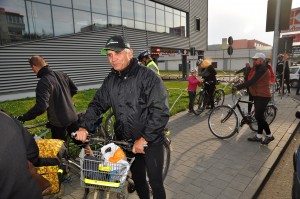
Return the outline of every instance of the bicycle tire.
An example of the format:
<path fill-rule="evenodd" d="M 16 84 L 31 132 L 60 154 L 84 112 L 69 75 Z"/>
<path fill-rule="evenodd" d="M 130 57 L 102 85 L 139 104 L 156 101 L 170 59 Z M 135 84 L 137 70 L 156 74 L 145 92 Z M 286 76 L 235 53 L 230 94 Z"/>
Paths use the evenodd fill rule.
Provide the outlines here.
<path fill-rule="evenodd" d="M 268 104 L 264 113 L 265 118 L 268 124 L 270 125 L 274 120 L 277 114 L 277 110 L 276 106 L 275 106 L 272 104 L 269 105 Z M 251 120 L 252 120 L 250 124 L 249 125 L 250 129 L 256 132 L 258 131 L 258 127 L 257 122 L 255 118 L 255 113 L 256 112 L 252 111 L 251 116 Z"/>
<path fill-rule="evenodd" d="M 216 89 L 214 93 L 214 102 L 215 106 L 223 105 L 225 97 L 225 93 L 224 90 L 220 89 Z"/>
<path fill-rule="evenodd" d="M 107 116 L 104 124 L 105 134 L 106 138 L 109 140 L 113 140 L 117 139 L 115 137 L 114 129 L 115 117 L 113 112 L 110 112 Z"/>
<path fill-rule="evenodd" d="M 164 181 L 167 175 L 169 168 L 170 164 L 171 150 L 171 141 L 166 137 L 163 144 L 164 148 L 164 157 L 163 172 L 163 181 Z"/>
<path fill-rule="evenodd" d="M 198 116 L 199 115 L 205 110 L 205 106 L 207 103 L 206 97 L 207 98 L 204 92 L 205 91 L 202 91 L 198 93 L 195 98 L 193 105 L 193 113 Z M 195 106 L 197 107 L 195 110 Z"/>
<path fill-rule="evenodd" d="M 218 138 L 222 139 L 226 139 L 232 137 L 237 131 L 238 133 L 238 118 L 237 114 L 234 109 L 229 106 L 225 105 L 221 105 L 214 108 L 210 113 L 208 119 L 208 125 L 211 132 L 214 135 Z"/>

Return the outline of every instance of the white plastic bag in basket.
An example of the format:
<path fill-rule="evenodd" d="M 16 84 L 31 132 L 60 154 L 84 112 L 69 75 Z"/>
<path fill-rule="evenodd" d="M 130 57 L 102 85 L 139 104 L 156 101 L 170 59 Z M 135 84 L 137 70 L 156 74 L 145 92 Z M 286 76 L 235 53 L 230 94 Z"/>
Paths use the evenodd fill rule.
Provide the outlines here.
<path fill-rule="evenodd" d="M 113 181 L 117 180 L 118 182 L 120 179 L 121 184 L 123 184 L 125 180 L 130 167 L 125 154 L 122 150 L 120 147 L 113 143 L 111 143 L 106 145 L 101 148 L 101 152 L 107 165 L 109 165 L 113 167 L 113 171 L 110 173 L 112 174 L 111 179 Z M 117 175 L 119 179 L 115 179 L 113 175 L 113 174 L 117 174 L 114 176 L 117 177 Z M 113 157 L 114 162 L 110 161 L 112 160 Z M 119 155 L 121 154 L 119 153 L 124 153 L 124 157 L 123 154 Z M 117 158 L 115 153 L 117 153 Z"/>

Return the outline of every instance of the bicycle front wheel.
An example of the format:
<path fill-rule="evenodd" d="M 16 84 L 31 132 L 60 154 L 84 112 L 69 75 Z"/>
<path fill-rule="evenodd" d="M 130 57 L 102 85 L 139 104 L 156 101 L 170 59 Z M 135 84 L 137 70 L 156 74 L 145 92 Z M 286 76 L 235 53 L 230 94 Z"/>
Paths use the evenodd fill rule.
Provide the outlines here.
<path fill-rule="evenodd" d="M 193 106 L 194 107 L 193 109 L 193 113 L 198 116 L 199 115 L 205 110 L 205 107 L 207 103 L 207 98 L 204 92 L 205 91 L 202 91 L 196 95 Z M 196 110 L 195 108 L 196 105 Z"/>
<path fill-rule="evenodd" d="M 171 141 L 166 137 L 163 145 L 164 147 L 164 157 L 163 172 L 163 179 L 164 181 L 167 175 L 170 163 L 171 151 Z"/>
<path fill-rule="evenodd" d="M 269 125 L 273 122 L 276 116 L 277 112 L 277 108 L 274 105 L 270 104 L 272 105 L 267 105 L 266 109 L 264 113 L 265 120 L 266 120 Z M 257 122 L 255 118 L 255 113 L 256 112 L 252 111 L 251 116 L 251 120 L 252 120 L 250 124 L 249 125 L 250 129 L 256 132 L 258 131 L 258 126 Z"/>
<path fill-rule="evenodd" d="M 214 93 L 214 102 L 215 106 L 223 105 L 225 96 L 225 92 L 221 89 L 216 89 Z"/>
<path fill-rule="evenodd" d="M 238 117 L 236 112 L 230 107 L 225 105 L 221 105 L 214 108 L 209 115 L 208 120 L 208 124 L 209 128 L 213 135 L 214 135 L 219 138 L 224 139 L 232 137 L 238 130 Z"/>

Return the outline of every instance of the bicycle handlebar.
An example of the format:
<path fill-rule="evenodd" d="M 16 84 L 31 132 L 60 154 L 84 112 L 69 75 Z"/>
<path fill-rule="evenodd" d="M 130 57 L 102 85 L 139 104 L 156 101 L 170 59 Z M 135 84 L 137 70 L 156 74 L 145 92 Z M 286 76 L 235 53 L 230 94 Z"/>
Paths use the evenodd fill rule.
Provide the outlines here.
<path fill-rule="evenodd" d="M 30 125 L 23 126 L 27 129 L 30 129 L 39 127 L 44 126 L 46 126 L 46 128 L 49 124 L 49 122 L 44 122 L 46 123 L 41 123 Z"/>
<path fill-rule="evenodd" d="M 120 146 L 122 148 L 128 151 L 132 151 L 133 143 L 125 141 L 125 140 L 118 141 L 116 140 L 107 140 L 103 138 L 97 137 L 93 137 L 90 135 L 88 135 L 88 143 L 92 141 L 101 142 L 106 144 L 111 143 L 113 143 Z M 72 132 L 71 135 L 72 138 L 76 138 L 77 134 L 76 132 Z M 147 148 L 149 146 L 146 144 L 142 146 L 145 147 L 143 148 Z"/>

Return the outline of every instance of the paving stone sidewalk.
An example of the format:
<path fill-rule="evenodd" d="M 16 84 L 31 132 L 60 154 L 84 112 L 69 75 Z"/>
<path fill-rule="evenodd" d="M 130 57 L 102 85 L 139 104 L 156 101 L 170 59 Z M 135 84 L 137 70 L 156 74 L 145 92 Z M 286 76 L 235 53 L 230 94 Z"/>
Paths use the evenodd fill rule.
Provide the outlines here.
<path fill-rule="evenodd" d="M 203 114 L 196 116 L 186 111 L 179 113 L 171 118 L 168 125 L 172 133 L 171 136 L 173 150 L 171 156 L 171 163 L 168 175 L 165 181 L 165 186 L 168 199 L 249 199 L 254 197 L 256 192 L 269 172 L 296 128 L 299 122 L 295 117 L 295 113 L 299 106 L 298 96 L 280 96 L 276 95 L 274 99 L 278 110 L 276 118 L 270 127 L 275 139 L 267 146 L 247 141 L 247 138 L 254 135 L 247 125 L 243 126 L 236 135 L 229 139 L 223 140 L 217 138 L 209 131 L 207 120 L 208 114 Z M 73 178 L 72 183 L 64 183 L 62 197 L 67 199 L 82 198 L 84 189 L 80 187 L 79 179 Z M 129 199 L 138 199 L 136 193 L 129 194 Z M 230 99 L 226 99 L 225 104 L 230 103 Z"/>

